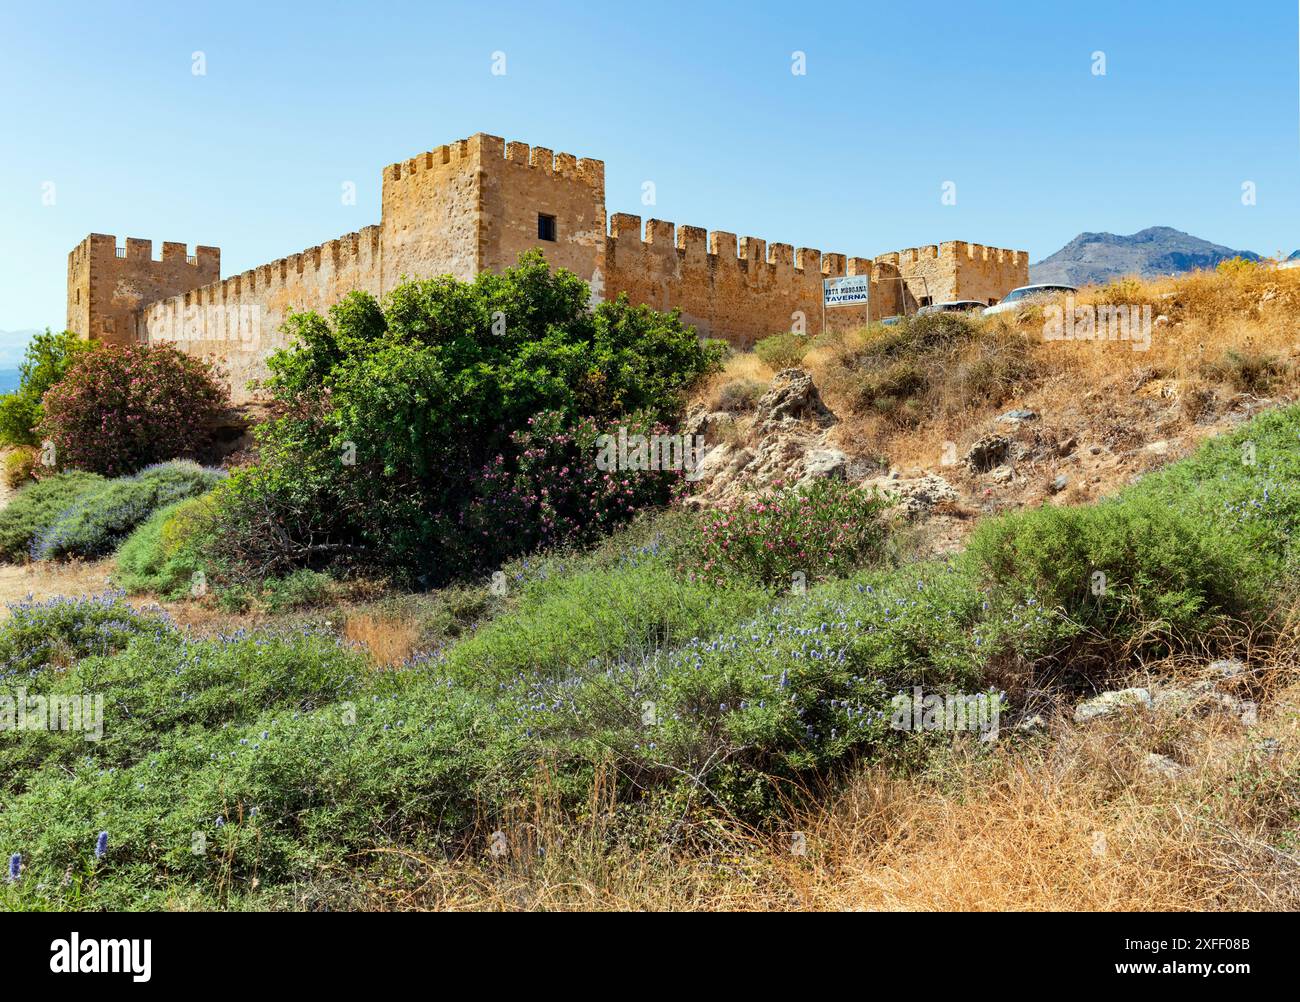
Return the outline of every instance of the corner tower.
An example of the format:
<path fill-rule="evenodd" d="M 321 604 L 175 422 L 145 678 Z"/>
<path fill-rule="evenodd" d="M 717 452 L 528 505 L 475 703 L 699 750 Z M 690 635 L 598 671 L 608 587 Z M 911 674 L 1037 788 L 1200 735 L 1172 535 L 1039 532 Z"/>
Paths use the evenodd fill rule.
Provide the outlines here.
<path fill-rule="evenodd" d="M 128 238 L 120 248 L 114 236 L 102 234 L 91 234 L 69 253 L 68 261 L 67 304 L 67 328 L 83 339 L 95 339 L 110 343 L 129 343 L 137 340 L 137 315 L 143 307 L 171 296 L 181 294 L 218 280 L 220 272 L 220 250 L 214 247 L 198 246 L 191 257 L 184 243 L 163 242 L 161 260 L 153 260 L 151 240 Z"/>
<path fill-rule="evenodd" d="M 567 268 L 589 282 L 604 263 L 605 234 L 604 163 L 577 157 L 481 133 L 385 168 L 382 181 L 383 290 L 391 289 L 404 278 L 447 274 L 470 281 L 482 270 L 499 271 L 513 265 L 522 251 L 538 247 L 553 267 Z"/>

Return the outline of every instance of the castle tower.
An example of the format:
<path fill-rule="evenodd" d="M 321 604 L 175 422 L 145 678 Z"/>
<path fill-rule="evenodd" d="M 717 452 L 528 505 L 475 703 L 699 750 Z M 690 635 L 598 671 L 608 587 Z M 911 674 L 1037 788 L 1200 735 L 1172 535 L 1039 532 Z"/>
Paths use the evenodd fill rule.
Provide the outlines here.
<path fill-rule="evenodd" d="M 520 253 L 536 246 L 552 266 L 567 268 L 590 282 L 603 261 L 605 241 L 604 162 L 574 156 L 481 133 L 385 168 L 382 181 L 383 289 L 395 287 L 402 279 L 447 274 L 470 281 L 482 270 L 499 271 L 515 264 Z"/>
<path fill-rule="evenodd" d="M 67 307 L 67 328 L 83 339 L 95 339 L 110 343 L 130 343 L 138 340 L 137 315 L 144 306 L 218 280 L 220 271 L 220 250 L 214 247 L 197 246 L 193 256 L 188 256 L 185 243 L 163 242 L 161 260 L 153 260 L 151 241 L 127 237 L 124 247 L 119 248 L 113 235 L 91 234 L 69 253 L 68 260 Z"/>

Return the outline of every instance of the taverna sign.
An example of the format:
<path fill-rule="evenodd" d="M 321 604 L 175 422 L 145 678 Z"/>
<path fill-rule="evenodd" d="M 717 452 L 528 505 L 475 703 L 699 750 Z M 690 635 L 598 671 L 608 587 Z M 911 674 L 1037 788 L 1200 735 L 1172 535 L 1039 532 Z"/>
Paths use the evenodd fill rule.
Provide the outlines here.
<path fill-rule="evenodd" d="M 823 283 L 824 299 L 824 306 L 828 308 L 842 306 L 863 305 L 869 302 L 869 276 L 846 276 L 825 279 Z"/>

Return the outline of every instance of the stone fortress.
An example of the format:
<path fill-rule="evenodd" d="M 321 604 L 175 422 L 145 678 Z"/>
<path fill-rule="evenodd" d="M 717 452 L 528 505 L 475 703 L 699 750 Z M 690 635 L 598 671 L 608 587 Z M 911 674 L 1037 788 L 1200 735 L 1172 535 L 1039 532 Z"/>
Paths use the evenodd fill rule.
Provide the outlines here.
<path fill-rule="evenodd" d="M 745 346 L 771 334 L 794 329 L 816 334 L 822 327 L 822 279 L 843 276 L 869 276 L 870 303 L 826 310 L 826 327 L 841 330 L 929 304 L 958 299 L 995 302 L 1028 280 L 1028 253 L 954 241 L 861 259 L 653 219 L 619 213 L 605 217 L 604 162 L 479 134 L 383 169 L 381 223 L 222 280 L 219 249 L 165 242 L 158 261 L 148 240 L 91 234 L 68 255 L 68 328 L 82 337 L 117 343 L 170 341 L 191 354 L 218 359 L 229 374 L 235 401 L 249 401 L 248 381 L 266 376 L 265 356 L 286 344 L 280 327 L 291 310 L 323 311 L 356 288 L 380 297 L 404 280 L 448 274 L 467 281 L 481 271 L 509 268 L 526 249 L 540 248 L 551 266 L 567 268 L 591 283 L 594 298 L 611 299 L 626 291 L 630 300 L 664 310 L 675 308 L 702 334 Z"/>

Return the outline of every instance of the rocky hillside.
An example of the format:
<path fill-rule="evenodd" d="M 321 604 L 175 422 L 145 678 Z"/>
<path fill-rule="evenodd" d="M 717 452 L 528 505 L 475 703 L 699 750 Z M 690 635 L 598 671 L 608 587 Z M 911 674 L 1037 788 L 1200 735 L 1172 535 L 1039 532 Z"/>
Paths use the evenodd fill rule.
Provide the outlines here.
<path fill-rule="evenodd" d="M 1151 227 L 1127 236 L 1108 233 L 1082 233 L 1060 250 L 1030 268 L 1030 280 L 1034 283 L 1064 283 L 1079 286 L 1104 283 L 1114 278 L 1129 275 L 1151 278 L 1216 267 L 1220 261 L 1237 257 L 1258 261 L 1260 256 L 1250 251 L 1236 250 L 1209 242 L 1169 227 Z"/>
<path fill-rule="evenodd" d="M 708 443 L 692 505 L 728 507 L 774 486 L 802 484 L 824 477 L 850 480 L 893 496 L 910 521 L 926 525 L 931 548 L 941 552 L 958 547 L 979 516 L 1046 504 L 1078 505 L 1109 497 L 1144 474 L 1190 453 L 1205 439 L 1229 432 L 1262 411 L 1295 401 L 1300 394 L 1300 348 L 1291 333 L 1290 318 L 1300 305 L 1300 274 L 1259 269 L 1245 276 L 1198 275 L 1146 285 L 1139 295 L 1160 305 L 1148 351 L 1134 351 L 1122 342 L 1044 342 L 1034 317 L 912 326 L 900 335 L 861 334 L 810 343 L 810 350 L 775 373 L 750 353 L 736 356 L 714 383 L 695 396 L 683 430 Z"/>

